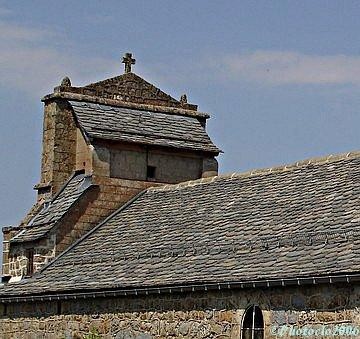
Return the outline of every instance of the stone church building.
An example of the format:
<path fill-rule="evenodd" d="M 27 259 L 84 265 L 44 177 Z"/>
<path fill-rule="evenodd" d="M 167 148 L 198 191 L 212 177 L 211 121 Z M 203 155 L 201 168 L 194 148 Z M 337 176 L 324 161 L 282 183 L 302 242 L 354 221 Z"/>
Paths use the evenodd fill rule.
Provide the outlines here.
<path fill-rule="evenodd" d="M 132 72 L 133 58 L 129 52 L 124 56 L 125 74 L 82 87 L 74 87 L 68 77 L 44 99 L 43 147 L 40 182 L 36 185 L 37 201 L 19 225 L 4 228 L 2 282 L 0 289 L 0 338 L 238 338 L 249 339 L 302 337 L 307 338 L 360 337 L 360 249 L 358 236 L 360 232 L 360 152 L 303 161 L 291 165 L 218 176 L 217 156 L 221 151 L 211 140 L 206 131 L 207 113 L 201 112 L 183 95 L 178 101 Z"/>

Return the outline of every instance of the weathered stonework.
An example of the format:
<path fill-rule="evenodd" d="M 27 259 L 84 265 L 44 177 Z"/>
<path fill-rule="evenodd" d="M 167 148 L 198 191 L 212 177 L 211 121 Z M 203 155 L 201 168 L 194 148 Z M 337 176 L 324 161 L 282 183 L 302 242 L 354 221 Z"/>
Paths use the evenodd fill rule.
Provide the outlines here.
<path fill-rule="evenodd" d="M 360 313 L 359 308 L 360 286 L 319 285 L 287 288 L 271 288 L 260 290 L 233 290 L 140 296 L 136 297 L 60 300 L 22 304 L 23 303 L 7 304 L 6 313 L 0 320 L 1 338 L 84 338 L 91 333 L 97 338 L 229 338 L 239 338 L 243 314 L 249 305 L 256 304 L 260 306 L 263 314 L 265 326 L 265 338 L 278 338 L 272 334 L 273 329 L 283 325 L 303 327 L 323 325 L 334 326 L 342 324 L 360 326 Z M 281 338 L 290 338 L 286 335 Z"/>
<path fill-rule="evenodd" d="M 19 231 L 20 227 L 5 227 L 2 229 L 3 233 L 3 261 L 2 274 L 5 275 L 10 275 L 10 267 L 9 262 L 10 258 L 9 254 L 10 248 L 10 239 L 16 235 Z"/>
<path fill-rule="evenodd" d="M 180 102 L 133 73 L 128 73 L 123 75 L 88 85 L 83 87 L 61 86 L 55 88 L 55 93 L 68 92 L 95 97 L 99 97 L 107 99 L 118 100 L 127 102 L 154 105 L 170 107 L 178 107 L 192 110 L 196 110 L 198 106 L 184 102 Z"/>
<path fill-rule="evenodd" d="M 45 103 L 44 112 L 43 135 L 43 149 L 41 171 L 41 177 L 40 184 L 36 186 L 39 192 L 38 200 L 46 199 L 54 195 L 59 190 L 75 169 L 76 164 L 77 130 L 70 106 L 65 100 L 56 100 Z M 45 189 L 49 186 L 49 190 Z"/>
<path fill-rule="evenodd" d="M 55 254 L 55 240 L 56 238 L 54 234 L 50 234 L 49 237 L 42 239 L 38 241 L 18 246 L 10 246 L 9 256 L 8 261 L 6 265 L 8 274 L 15 277 L 23 277 L 28 275 L 27 269 L 28 263 L 28 259 L 26 255 L 27 250 L 32 249 L 34 252 L 33 262 L 34 266 L 34 272 L 38 271 L 43 265 L 47 263 L 54 258 Z M 5 274 L 5 268 L 4 271 Z"/>

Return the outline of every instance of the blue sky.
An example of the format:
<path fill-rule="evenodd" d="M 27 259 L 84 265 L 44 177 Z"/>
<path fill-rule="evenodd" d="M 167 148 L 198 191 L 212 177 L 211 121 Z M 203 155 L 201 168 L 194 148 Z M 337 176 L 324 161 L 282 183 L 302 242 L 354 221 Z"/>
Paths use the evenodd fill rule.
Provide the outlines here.
<path fill-rule="evenodd" d="M 219 159 L 221 173 L 233 172 L 288 163 L 307 158 L 359 149 L 360 103 L 360 57 L 358 33 L 360 29 L 360 3 L 356 1 L 231 1 L 164 1 L 34 1 L 0 1 L 0 137 L 1 226 L 16 225 L 36 199 L 32 187 L 39 181 L 42 125 L 42 105 L 39 98 L 51 91 L 66 74 L 71 78 L 73 85 L 77 86 L 123 73 L 121 57 L 127 50 L 132 52 L 137 60 L 135 72 L 177 98 L 183 93 L 187 93 L 189 101 L 198 104 L 200 110 L 210 112 L 212 117 L 208 124 L 208 130 L 214 141 L 225 152 Z"/>

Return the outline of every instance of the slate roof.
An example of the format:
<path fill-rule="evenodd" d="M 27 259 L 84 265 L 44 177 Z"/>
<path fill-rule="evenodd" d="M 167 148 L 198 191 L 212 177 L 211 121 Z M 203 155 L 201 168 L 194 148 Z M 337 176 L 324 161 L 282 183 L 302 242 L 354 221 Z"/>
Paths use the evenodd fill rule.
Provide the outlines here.
<path fill-rule="evenodd" d="M 81 240 L 47 266 L 34 278 L 9 285 L 0 291 L 0 296 L 30 294 L 80 290 L 88 290 L 189 284 L 194 283 L 241 281 L 334 274 L 360 272 L 360 152 L 339 157 L 278 168 L 204 179 L 191 182 L 149 189 L 94 229 Z"/>
<path fill-rule="evenodd" d="M 50 202 L 45 204 L 44 208 L 29 222 L 19 234 L 12 238 L 10 242 L 15 243 L 33 241 L 45 236 L 55 225 L 71 208 L 80 198 L 84 192 L 88 190 L 91 185 L 91 177 L 85 175 L 81 173 L 75 173 L 65 184 L 59 192 Z"/>
<path fill-rule="evenodd" d="M 221 152 L 211 141 L 204 128 L 196 118 L 182 115 L 169 114 L 158 112 L 145 111 L 120 107 L 104 105 L 87 102 L 70 101 L 75 114 L 81 127 L 90 138 L 94 138 L 160 146 L 216 153 Z"/>

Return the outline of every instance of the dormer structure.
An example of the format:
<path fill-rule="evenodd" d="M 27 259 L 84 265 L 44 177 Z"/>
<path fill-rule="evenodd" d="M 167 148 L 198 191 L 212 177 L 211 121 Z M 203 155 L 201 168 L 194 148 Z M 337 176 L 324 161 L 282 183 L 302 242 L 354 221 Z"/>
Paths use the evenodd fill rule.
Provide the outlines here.
<path fill-rule="evenodd" d="M 4 237 L 3 275 L 22 277 L 31 275 L 107 217 L 118 208 L 147 187 L 171 183 L 175 183 L 218 175 L 218 166 L 215 157 L 221 152 L 213 143 L 206 132 L 206 121 L 210 115 L 197 111 L 197 105 L 187 103 L 186 96 L 182 96 L 181 100 L 177 100 L 132 72 L 131 67 L 135 61 L 128 52 L 123 59 L 125 66 L 125 74 L 116 77 L 81 87 L 72 86 L 70 79 L 66 77 L 54 91 L 42 99 L 44 103 L 43 146 L 40 182 L 34 188 L 39 192 L 36 204 L 18 227 L 7 227 L 3 229 Z"/>

